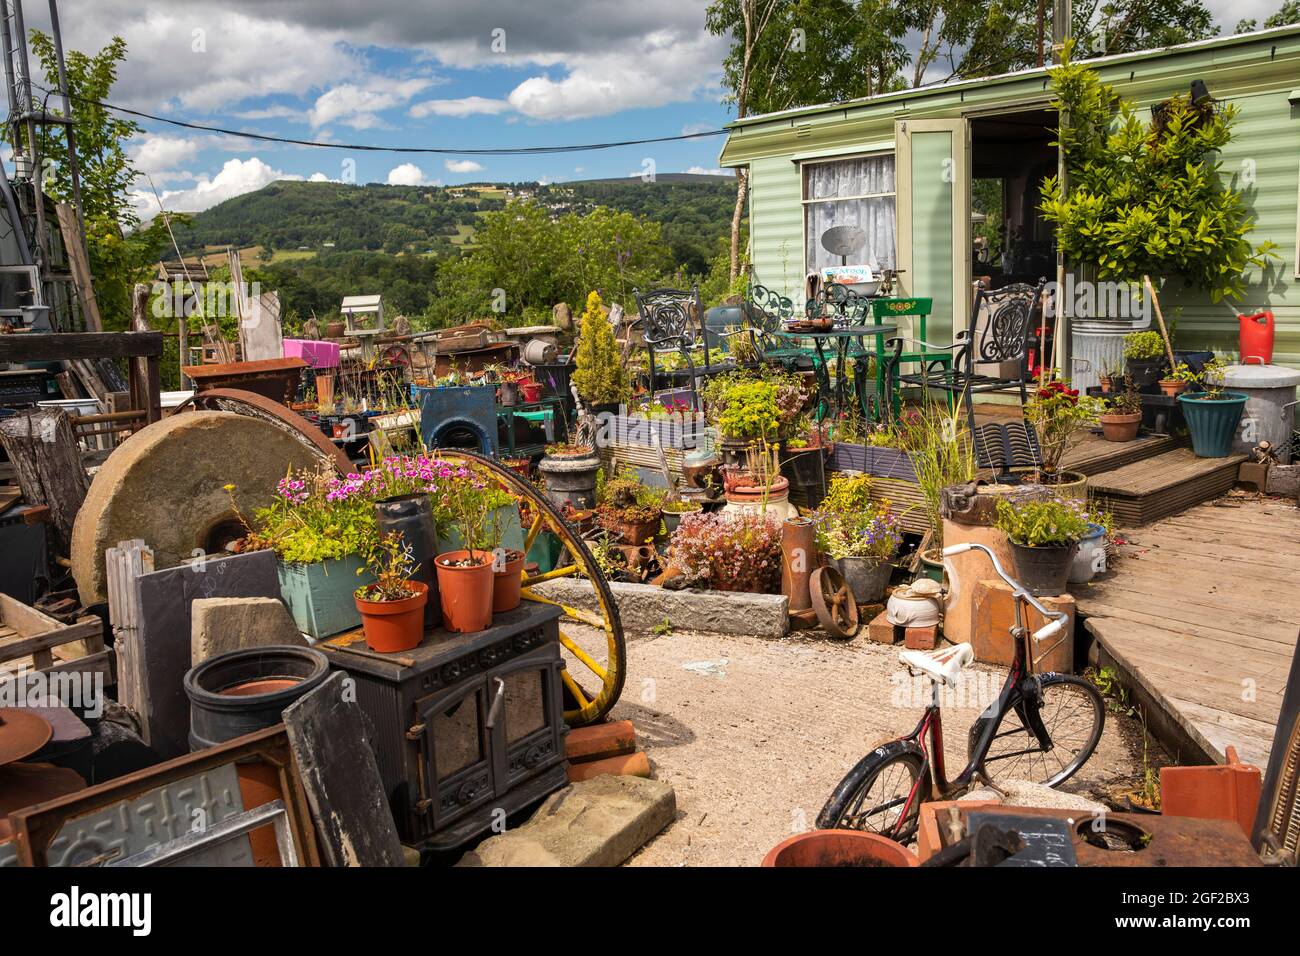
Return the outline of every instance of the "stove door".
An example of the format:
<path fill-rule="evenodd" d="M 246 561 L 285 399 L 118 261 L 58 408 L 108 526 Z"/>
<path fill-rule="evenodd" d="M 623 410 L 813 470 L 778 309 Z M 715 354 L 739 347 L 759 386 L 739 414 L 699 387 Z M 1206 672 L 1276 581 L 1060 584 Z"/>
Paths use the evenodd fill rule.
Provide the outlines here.
<path fill-rule="evenodd" d="M 498 786 L 502 793 L 564 760 L 563 741 L 564 727 L 559 669 L 563 666 L 557 645 L 551 643 L 529 652 L 495 669 L 488 677 L 488 685 L 492 743 Z"/>
<path fill-rule="evenodd" d="M 487 713 L 487 682 L 480 677 L 463 682 L 443 693 L 419 700 L 416 704 L 419 721 L 425 728 L 418 745 L 422 750 L 424 779 L 420 781 L 424 807 L 432 817 L 428 832 L 438 831 L 491 798 L 494 791 L 491 760 L 491 748 L 485 728 Z"/>

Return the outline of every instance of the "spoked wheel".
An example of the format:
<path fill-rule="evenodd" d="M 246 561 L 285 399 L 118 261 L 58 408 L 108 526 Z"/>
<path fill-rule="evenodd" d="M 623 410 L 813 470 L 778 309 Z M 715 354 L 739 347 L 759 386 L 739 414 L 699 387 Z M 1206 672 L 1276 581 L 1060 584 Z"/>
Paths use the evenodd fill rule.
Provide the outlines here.
<path fill-rule="evenodd" d="M 1104 724 L 1104 704 L 1097 690 L 1087 681 L 1072 675 L 1048 674 L 1039 678 L 1040 690 L 1035 699 L 1024 699 L 1002 715 L 984 762 L 985 772 L 994 780 L 1023 780 L 1054 787 L 1070 778 L 1090 757 L 1098 744 Z M 1035 713 L 1051 740 L 1051 746 L 1044 750 L 1033 728 Z"/>
<path fill-rule="evenodd" d="M 626 645 L 618 610 L 606 579 L 585 543 L 533 485 L 492 460 L 469 452 L 439 449 L 432 453 L 451 461 L 461 461 L 479 466 L 510 493 L 524 500 L 533 519 L 527 532 L 524 550 L 526 554 L 544 529 L 556 534 L 564 547 L 553 570 L 530 576 L 525 573 L 523 592 L 524 599 L 557 606 L 563 611 L 559 638 L 566 667 L 561 673 L 564 690 L 564 719 L 572 728 L 601 720 L 619 699 L 626 677 Z M 561 576 L 587 581 L 593 594 L 592 609 L 570 606 L 539 594 L 532 586 Z"/>
<path fill-rule="evenodd" d="M 852 593 L 839 571 L 829 565 L 813 570 L 810 580 L 811 599 L 820 624 L 833 636 L 846 639 L 855 636 L 859 627 L 859 617 L 857 605 Z"/>
<path fill-rule="evenodd" d="M 920 805 L 925 794 L 925 781 L 921 780 L 924 765 L 919 754 L 907 752 L 882 757 L 877 751 L 862 759 L 839 784 L 818 817 L 817 826 L 822 829 L 850 829 L 879 834 L 904 844 L 912 841 L 918 826 Z"/>

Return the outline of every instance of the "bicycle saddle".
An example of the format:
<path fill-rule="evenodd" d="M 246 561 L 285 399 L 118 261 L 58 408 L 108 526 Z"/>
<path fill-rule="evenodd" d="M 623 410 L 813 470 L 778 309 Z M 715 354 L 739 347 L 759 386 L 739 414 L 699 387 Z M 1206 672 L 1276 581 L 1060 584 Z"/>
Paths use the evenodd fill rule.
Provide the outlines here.
<path fill-rule="evenodd" d="M 914 673 L 919 672 L 944 685 L 955 685 L 962 671 L 974 661 L 973 647 L 968 643 L 961 643 L 953 646 L 929 651 L 905 650 L 899 654 L 900 661 Z"/>

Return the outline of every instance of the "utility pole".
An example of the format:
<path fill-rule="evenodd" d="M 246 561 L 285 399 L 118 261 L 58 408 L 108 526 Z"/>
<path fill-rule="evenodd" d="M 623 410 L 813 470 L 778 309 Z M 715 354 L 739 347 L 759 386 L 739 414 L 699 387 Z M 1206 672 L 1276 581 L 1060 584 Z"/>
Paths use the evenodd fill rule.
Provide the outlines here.
<path fill-rule="evenodd" d="M 1062 370 L 1063 375 L 1071 376 L 1072 370 L 1069 365 L 1071 354 L 1068 324 L 1065 319 L 1066 305 L 1063 299 L 1066 269 L 1064 256 L 1058 244 L 1056 255 L 1056 293 L 1054 299 L 1055 310 L 1053 359 L 1051 365 Z M 1053 0 L 1052 39 L 1052 63 L 1060 64 L 1065 45 L 1072 35 L 1072 15 L 1071 0 Z M 1064 146 L 1058 146 L 1058 163 L 1057 178 L 1062 195 L 1069 193 L 1068 173 Z M 1061 111 L 1058 115 L 1058 142 L 1063 142 L 1070 120 L 1068 111 Z"/>

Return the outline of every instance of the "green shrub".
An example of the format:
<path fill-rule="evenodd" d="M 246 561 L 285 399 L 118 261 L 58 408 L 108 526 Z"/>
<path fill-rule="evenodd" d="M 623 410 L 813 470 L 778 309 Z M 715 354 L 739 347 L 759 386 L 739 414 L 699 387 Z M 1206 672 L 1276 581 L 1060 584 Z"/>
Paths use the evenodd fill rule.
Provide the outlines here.
<path fill-rule="evenodd" d="M 588 296 L 586 308 L 581 318 L 581 329 L 575 356 L 576 368 L 571 379 L 583 400 L 592 405 L 599 405 L 626 402 L 630 396 L 630 387 L 627 372 L 622 363 L 620 354 L 599 293 L 593 290 Z"/>
<path fill-rule="evenodd" d="M 1130 333 L 1124 337 L 1124 357 L 1129 360 L 1138 361 L 1151 361 L 1163 357 L 1165 352 L 1163 339 L 1159 332 L 1151 330 Z"/>

